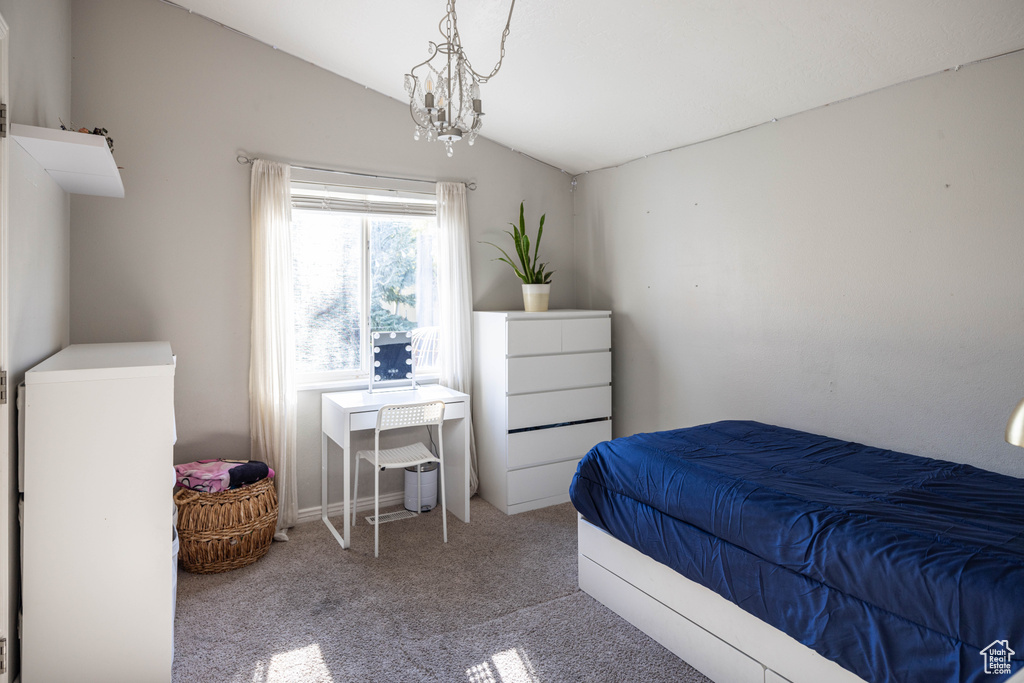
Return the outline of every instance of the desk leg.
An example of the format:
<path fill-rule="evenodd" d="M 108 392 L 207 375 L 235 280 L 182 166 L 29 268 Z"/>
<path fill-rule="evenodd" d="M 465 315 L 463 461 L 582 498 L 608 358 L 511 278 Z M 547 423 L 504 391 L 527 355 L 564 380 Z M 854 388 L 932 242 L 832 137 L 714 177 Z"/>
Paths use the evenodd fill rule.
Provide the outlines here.
<path fill-rule="evenodd" d="M 444 473 L 447 498 L 446 503 L 447 509 L 463 522 L 470 523 L 469 487 L 470 461 L 469 440 L 469 425 L 467 419 L 461 418 L 444 421 L 445 464 Z"/>
<path fill-rule="evenodd" d="M 343 527 L 344 533 L 344 548 L 350 548 L 351 542 L 351 522 L 354 515 L 354 511 L 353 507 L 355 502 L 351 498 L 351 459 L 350 455 L 351 451 L 351 439 L 350 430 L 346 428 L 343 434 L 343 478 L 344 484 L 343 501 L 344 523 Z"/>
<path fill-rule="evenodd" d="M 321 446 L 322 453 L 321 488 L 321 519 L 333 534 L 339 544 L 343 549 L 349 547 L 348 538 L 348 518 L 346 514 L 345 539 L 340 535 L 328 518 L 328 465 L 329 437 L 324 433 L 322 433 Z M 346 485 L 347 485 L 348 475 L 347 463 L 346 461 L 345 474 Z M 346 510 L 347 508 L 347 497 L 346 499 Z"/>
<path fill-rule="evenodd" d="M 464 508 L 465 516 L 463 520 L 466 524 L 470 522 L 470 497 L 471 451 L 470 446 L 471 428 L 472 424 L 469 417 L 462 419 L 463 444 L 465 468 L 462 484 L 462 490 L 464 498 Z M 467 403 L 467 414 L 469 411 L 469 406 Z"/>

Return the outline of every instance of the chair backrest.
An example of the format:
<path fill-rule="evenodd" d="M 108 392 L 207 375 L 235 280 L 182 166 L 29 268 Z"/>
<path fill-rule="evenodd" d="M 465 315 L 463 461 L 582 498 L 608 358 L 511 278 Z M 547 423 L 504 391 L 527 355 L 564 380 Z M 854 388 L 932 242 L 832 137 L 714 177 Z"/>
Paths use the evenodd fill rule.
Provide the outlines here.
<path fill-rule="evenodd" d="M 438 425 L 442 423 L 444 418 L 445 403 L 439 400 L 430 402 L 411 404 L 392 404 L 381 407 L 378 414 L 377 427 L 377 432 L 406 427 L 425 425 Z"/>

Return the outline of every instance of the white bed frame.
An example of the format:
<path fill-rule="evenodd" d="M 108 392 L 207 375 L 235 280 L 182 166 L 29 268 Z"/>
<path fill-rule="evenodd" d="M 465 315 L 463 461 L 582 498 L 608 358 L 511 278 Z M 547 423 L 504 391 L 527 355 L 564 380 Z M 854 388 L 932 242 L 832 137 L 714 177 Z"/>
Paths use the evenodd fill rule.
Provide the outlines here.
<path fill-rule="evenodd" d="M 579 517 L 578 528 L 579 587 L 717 683 L 865 683 L 862 679 L 708 589 L 687 579 L 670 568 L 648 557 Z"/>

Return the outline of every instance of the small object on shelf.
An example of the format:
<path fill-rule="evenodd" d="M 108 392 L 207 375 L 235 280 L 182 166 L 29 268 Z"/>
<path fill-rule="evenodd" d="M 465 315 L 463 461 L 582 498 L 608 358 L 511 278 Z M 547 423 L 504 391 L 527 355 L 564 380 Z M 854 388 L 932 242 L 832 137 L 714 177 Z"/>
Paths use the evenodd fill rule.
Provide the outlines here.
<path fill-rule="evenodd" d="M 76 132 L 87 134 L 97 135 L 105 137 L 106 142 L 112 154 L 114 150 L 114 146 L 113 139 L 108 134 L 108 130 L 105 128 L 101 128 L 97 127 L 90 130 L 86 127 L 79 127 Z M 66 131 L 74 131 L 74 123 L 66 124 L 60 119 L 61 124 L 60 129 Z"/>
<path fill-rule="evenodd" d="M 241 488 L 213 493 L 203 493 L 188 489 L 178 489 L 173 496 L 178 509 L 178 531 L 180 543 L 179 556 L 185 569 L 190 572 L 203 574 L 220 573 L 243 567 L 255 562 L 268 552 L 273 539 L 278 517 L 278 502 L 272 479 L 267 478 Z"/>

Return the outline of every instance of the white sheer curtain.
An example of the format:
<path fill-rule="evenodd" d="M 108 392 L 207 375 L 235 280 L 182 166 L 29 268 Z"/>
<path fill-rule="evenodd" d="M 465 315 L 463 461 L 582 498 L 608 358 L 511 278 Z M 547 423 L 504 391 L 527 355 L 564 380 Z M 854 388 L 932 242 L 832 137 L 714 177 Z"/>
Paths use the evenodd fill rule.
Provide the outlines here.
<path fill-rule="evenodd" d="M 252 313 L 249 393 L 250 405 L 251 458 L 265 462 L 274 469 L 279 506 L 276 540 L 288 540 L 286 530 L 296 524 L 297 517 L 296 446 L 297 418 L 297 397 L 294 379 L 294 335 L 291 305 L 293 273 L 290 240 L 291 207 L 290 196 L 290 167 L 284 164 L 256 159 L 252 166 L 251 187 L 252 256 Z"/>
<path fill-rule="evenodd" d="M 437 218 L 439 232 L 438 257 L 438 277 L 440 325 L 440 384 L 469 394 L 472 389 L 472 302 L 467 198 L 464 183 L 438 182 L 436 186 Z M 470 481 L 471 495 L 477 491 L 479 479 L 474 439 L 471 426 L 470 441 L 471 458 Z"/>

